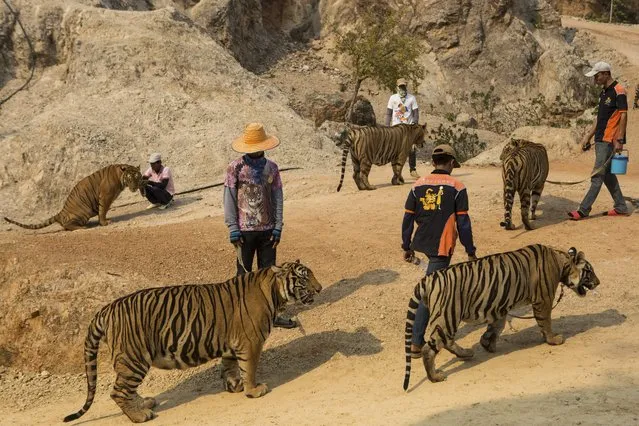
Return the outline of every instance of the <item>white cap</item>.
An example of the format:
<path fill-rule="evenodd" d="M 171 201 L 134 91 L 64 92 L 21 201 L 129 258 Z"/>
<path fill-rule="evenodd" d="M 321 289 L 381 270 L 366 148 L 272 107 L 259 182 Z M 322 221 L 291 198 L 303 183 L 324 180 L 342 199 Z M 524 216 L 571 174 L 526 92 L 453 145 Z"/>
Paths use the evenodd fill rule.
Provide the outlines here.
<path fill-rule="evenodd" d="M 148 160 L 149 163 L 155 163 L 161 161 L 161 154 L 159 153 L 155 153 L 151 154 Z"/>
<path fill-rule="evenodd" d="M 604 62 L 597 62 L 590 71 L 585 74 L 585 76 L 589 77 L 593 77 L 595 75 L 600 72 L 611 72 L 611 67 L 608 63 Z"/>

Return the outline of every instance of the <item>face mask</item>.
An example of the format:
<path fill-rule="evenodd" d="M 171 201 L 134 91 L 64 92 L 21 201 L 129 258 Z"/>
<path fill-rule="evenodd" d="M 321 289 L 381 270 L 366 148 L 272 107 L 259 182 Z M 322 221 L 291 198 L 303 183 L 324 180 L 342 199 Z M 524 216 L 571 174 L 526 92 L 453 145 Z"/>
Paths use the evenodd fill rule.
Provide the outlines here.
<path fill-rule="evenodd" d="M 398 93 L 400 97 L 406 97 L 407 93 L 407 89 L 403 87 L 399 87 L 398 89 Z"/>

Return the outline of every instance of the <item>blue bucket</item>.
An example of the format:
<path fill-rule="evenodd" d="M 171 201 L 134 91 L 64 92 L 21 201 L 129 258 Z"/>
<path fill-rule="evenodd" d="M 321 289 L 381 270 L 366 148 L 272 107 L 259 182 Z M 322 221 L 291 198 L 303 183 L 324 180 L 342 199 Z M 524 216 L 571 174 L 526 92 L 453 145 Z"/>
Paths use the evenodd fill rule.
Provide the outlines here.
<path fill-rule="evenodd" d="M 613 156 L 611 163 L 611 173 L 617 175 L 622 175 L 626 174 L 628 162 L 630 158 L 622 153 L 618 153 Z M 623 150 L 626 151 L 628 150 Z"/>

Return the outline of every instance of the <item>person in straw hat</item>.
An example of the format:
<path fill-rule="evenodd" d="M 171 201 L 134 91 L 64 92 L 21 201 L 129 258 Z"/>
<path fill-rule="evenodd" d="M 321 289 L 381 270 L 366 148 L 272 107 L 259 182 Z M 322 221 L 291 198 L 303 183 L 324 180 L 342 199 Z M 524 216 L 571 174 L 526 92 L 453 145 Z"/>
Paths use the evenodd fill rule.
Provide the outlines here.
<path fill-rule="evenodd" d="M 283 223 L 283 191 L 278 165 L 265 157 L 264 152 L 280 145 L 279 138 L 266 134 L 262 123 L 250 123 L 245 128 L 243 134 L 232 142 L 232 150 L 245 154 L 229 164 L 225 178 L 223 199 L 225 222 L 229 229 L 230 241 L 238 250 L 237 265 L 237 275 L 252 271 L 253 259 L 257 253 L 257 267 L 260 269 L 274 265 L 276 261 L 276 250 L 281 238 Z M 292 328 L 298 326 L 295 321 L 277 316 L 274 326 Z"/>
<path fill-rule="evenodd" d="M 141 194 L 145 196 L 151 204 L 146 208 L 153 208 L 157 207 L 164 209 L 171 205 L 173 201 L 173 196 L 175 192 L 173 177 L 170 168 L 162 165 L 161 153 L 152 153 L 148 160 L 150 166 L 143 175 L 145 181 L 144 185 L 140 189 Z"/>
<path fill-rule="evenodd" d="M 450 175 L 453 169 L 460 167 L 455 151 L 449 144 L 437 145 L 433 151 L 432 158 L 435 168 L 430 175 L 419 178 L 414 184 L 405 203 L 405 213 L 402 225 L 402 247 L 405 262 L 414 262 L 415 250 L 424 253 L 428 258 L 427 274 L 449 267 L 458 234 L 461 242 L 464 246 L 469 260 L 476 260 L 476 249 L 474 245 L 470 218 L 468 214 L 468 197 L 465 185 Z M 420 302 L 416 312 L 411 344 L 411 356 L 416 359 L 422 356 L 421 350 L 424 344 L 424 335 L 429 318 L 429 314 L 423 302 Z M 413 231 L 415 221 L 418 225 L 413 236 Z"/>

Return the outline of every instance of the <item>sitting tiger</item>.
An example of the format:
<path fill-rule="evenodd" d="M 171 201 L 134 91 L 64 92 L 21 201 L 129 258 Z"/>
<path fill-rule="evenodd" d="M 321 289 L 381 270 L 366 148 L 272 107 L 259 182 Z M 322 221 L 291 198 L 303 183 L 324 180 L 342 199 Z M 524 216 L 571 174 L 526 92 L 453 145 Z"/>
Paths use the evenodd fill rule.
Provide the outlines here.
<path fill-rule="evenodd" d="M 515 192 L 519 193 L 522 220 L 526 230 L 533 230 L 529 220 L 529 209 L 531 221 L 536 219 L 536 210 L 549 170 L 549 164 L 546 150 L 543 145 L 520 139 L 513 139 L 505 146 L 500 157 L 502 164 L 502 176 L 504 188 L 504 200 L 505 214 L 504 221 L 499 224 L 507 230 L 514 230 L 511 215 Z"/>
<path fill-rule="evenodd" d="M 65 230 L 75 230 L 85 227 L 91 217 L 98 215 L 100 225 L 105 226 L 109 224 L 106 215 L 112 203 L 127 186 L 132 193 L 139 189 L 142 181 L 142 176 L 138 167 L 124 164 L 118 164 L 105 167 L 84 178 L 77 183 L 67 198 L 61 211 L 43 222 L 35 225 L 23 224 L 8 218 L 3 218 L 8 222 L 29 229 L 38 229 L 46 227 L 57 221 Z"/>
<path fill-rule="evenodd" d="M 222 358 L 222 377 L 228 392 L 244 392 L 247 397 L 260 397 L 268 392 L 267 384 L 256 383 L 256 371 L 263 346 L 272 329 L 275 316 L 286 304 L 298 301 L 305 305 L 311 304 L 322 288 L 312 271 L 298 261 L 243 274 L 219 284 L 173 286 L 145 289 L 118 299 L 102 308 L 90 323 L 84 349 L 85 364 L 88 386 L 87 400 L 81 410 L 64 418 L 64 422 L 75 420 L 84 414 L 91 406 L 95 395 L 97 379 L 97 357 L 100 340 L 104 338 L 110 347 L 114 368 L 117 375 L 111 396 L 132 422 L 143 422 L 154 418 L 155 399 L 139 397 L 137 390 L 151 366 L 163 369 L 182 369 L 199 365 L 215 358 Z"/>
<path fill-rule="evenodd" d="M 373 164 L 379 166 L 392 163 L 393 172 L 392 185 L 398 185 L 403 184 L 402 170 L 407 158 L 414 146 L 423 147 L 426 125 L 412 124 L 399 124 L 391 127 L 380 126 L 352 127 L 345 131 L 338 145 L 343 145 L 340 182 L 337 188 L 337 193 L 341 190 L 345 172 L 347 156 L 350 150 L 353 167 L 353 178 L 359 190 L 372 190 L 377 189 L 369 183 L 368 176 Z"/>
<path fill-rule="evenodd" d="M 553 333 L 551 326 L 552 303 L 559 283 L 564 284 L 581 296 L 599 285 L 599 281 L 591 265 L 585 258 L 584 254 L 571 247 L 567 252 L 539 244 L 527 246 L 518 250 L 491 255 L 472 261 L 457 264 L 425 276 L 416 286 L 408 308 L 405 331 L 406 369 L 403 389 L 407 390 L 411 368 L 411 340 L 415 314 L 421 299 L 431 314 L 425 333 L 425 342 L 421 353 L 428 378 L 433 382 L 443 381 L 446 377 L 442 371 L 435 368 L 435 357 L 443 347 L 460 358 L 470 358 L 474 354 L 472 350 L 460 347 L 455 341 L 455 334 L 461 322 L 485 322 L 489 324 L 479 343 L 489 352 L 496 351 L 496 342 L 505 325 L 508 312 L 515 307 L 531 304 L 534 316 L 547 343 L 553 345 L 561 345 L 564 341 L 563 336 Z"/>

